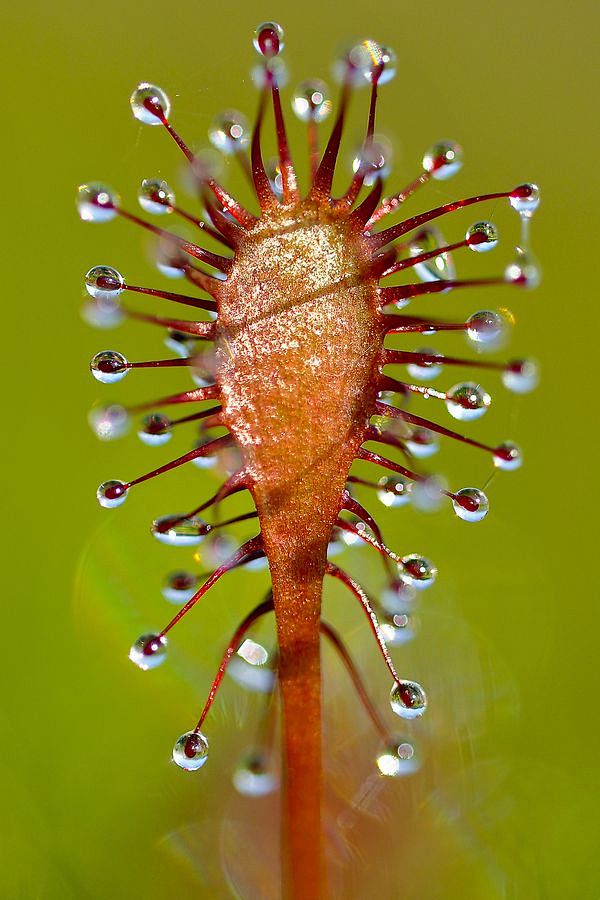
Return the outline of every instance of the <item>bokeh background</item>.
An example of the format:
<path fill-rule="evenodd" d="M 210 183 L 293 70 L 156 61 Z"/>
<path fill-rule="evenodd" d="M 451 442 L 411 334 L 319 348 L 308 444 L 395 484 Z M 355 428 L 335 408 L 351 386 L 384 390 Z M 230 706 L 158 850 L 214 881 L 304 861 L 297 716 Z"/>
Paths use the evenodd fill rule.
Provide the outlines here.
<path fill-rule="evenodd" d="M 183 170 L 175 149 L 160 129 L 144 129 L 132 120 L 126 99 L 138 80 L 154 80 L 172 94 L 174 121 L 195 146 L 203 146 L 212 116 L 230 105 L 253 115 L 256 94 L 247 73 L 255 61 L 250 38 L 258 21 L 274 17 L 286 27 L 290 87 L 309 74 L 329 78 L 332 55 L 348 40 L 373 35 L 398 53 L 398 76 L 383 92 L 378 130 L 394 143 L 394 185 L 412 178 L 424 149 L 439 137 L 455 137 L 466 149 L 466 166 L 452 182 L 429 187 L 410 203 L 415 211 L 455 197 L 536 179 L 544 193 L 532 236 L 545 276 L 538 292 L 454 293 L 429 307 L 461 316 L 479 308 L 509 307 L 517 319 L 509 354 L 533 354 L 541 363 L 543 380 L 536 394 L 518 400 L 487 378 L 495 403 L 486 420 L 472 429 L 483 438 L 514 438 L 526 449 L 526 467 L 489 484 L 492 513 L 480 527 L 463 525 L 448 510 L 431 518 L 409 510 L 379 513 L 389 543 L 404 553 L 419 549 L 436 560 L 439 584 L 423 598 L 418 638 L 395 654 L 401 669 L 425 682 L 432 697 L 430 716 L 412 730 L 424 757 L 421 773 L 397 786 L 369 780 L 376 744 L 335 661 L 327 658 L 329 781 L 352 814 L 344 819 L 336 880 L 339 896 L 396 898 L 594 898 L 600 893 L 597 865 L 597 549 L 596 274 L 598 219 L 596 69 L 592 36 L 599 23 L 597 4 L 507 0 L 501 4 L 316 2 L 126 3 L 33 2 L 4 9 L 3 171 L 4 481 L 2 784 L 1 896 L 11 898 L 117 900 L 124 897 L 270 897 L 276 847 L 270 802 L 237 799 L 230 785 L 231 768 L 251 743 L 259 704 L 229 681 L 210 719 L 211 761 L 198 776 L 187 778 L 168 764 L 172 739 L 193 724 L 226 635 L 266 587 L 265 575 L 237 573 L 224 581 L 173 642 L 172 664 L 145 676 L 126 660 L 131 639 L 171 615 L 158 589 L 164 572 L 185 564 L 186 552 L 160 548 L 147 533 L 152 516 L 190 507 L 215 487 L 213 476 L 193 470 L 149 485 L 113 516 L 97 507 L 93 491 L 104 477 L 128 478 L 164 460 L 171 449 L 151 451 L 132 436 L 117 444 L 99 445 L 85 423 L 94 401 L 158 395 L 182 382 L 143 372 L 115 390 L 95 384 L 86 371 L 94 351 L 113 344 L 134 359 L 160 355 L 160 337 L 141 327 L 105 335 L 90 330 L 79 317 L 83 274 L 93 263 L 113 263 L 136 283 L 158 284 L 145 237 L 120 222 L 101 228 L 82 225 L 74 215 L 74 190 L 84 180 L 106 179 L 133 205 L 139 179 L 159 174 L 179 187 Z M 343 630 L 384 707 L 389 684 L 352 599 L 331 590 L 327 615 Z M 494 272 L 508 260 L 517 235 L 516 217 L 501 204 L 488 211 L 502 230 L 503 244 L 493 255 L 458 260 L 461 273 Z M 490 461 L 445 446 L 438 461 L 454 485 L 486 482 Z M 381 587 L 380 567 L 364 549 L 346 562 L 374 591 Z M 354 106 L 345 152 L 346 166 L 360 134 L 367 96 L 361 93 Z M 470 216 L 447 225 L 447 238 L 460 235 Z M 435 345 L 464 351 L 460 336 Z M 235 169 L 225 172 L 228 186 L 243 185 Z M 184 436 L 171 444 L 179 453 L 188 448 Z"/>

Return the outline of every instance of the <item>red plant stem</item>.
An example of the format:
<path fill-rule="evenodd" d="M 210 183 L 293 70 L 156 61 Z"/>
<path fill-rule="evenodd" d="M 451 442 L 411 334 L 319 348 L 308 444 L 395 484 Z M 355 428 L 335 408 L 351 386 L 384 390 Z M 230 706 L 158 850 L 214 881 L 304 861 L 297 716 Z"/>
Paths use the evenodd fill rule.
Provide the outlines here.
<path fill-rule="evenodd" d="M 320 616 L 322 585 L 326 559 L 326 540 L 318 552 L 315 546 L 296 547 L 292 556 L 281 547 L 268 549 L 278 636 L 279 664 L 278 674 L 282 706 L 284 758 L 283 833 L 283 895 L 288 900 L 321 900 L 324 896 L 324 861 L 322 841 L 322 745 L 321 722 Z"/>

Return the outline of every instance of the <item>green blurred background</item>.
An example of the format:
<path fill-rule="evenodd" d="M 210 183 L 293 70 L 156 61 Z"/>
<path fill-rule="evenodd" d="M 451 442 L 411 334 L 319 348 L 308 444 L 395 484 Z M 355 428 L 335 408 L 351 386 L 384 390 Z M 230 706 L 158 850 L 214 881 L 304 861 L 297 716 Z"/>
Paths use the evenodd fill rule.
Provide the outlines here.
<path fill-rule="evenodd" d="M 457 293 L 427 308 L 460 316 L 479 308 L 509 306 L 518 320 L 508 354 L 532 354 L 541 361 L 543 381 L 534 396 L 516 399 L 487 379 L 495 407 L 472 431 L 484 439 L 512 437 L 526 449 L 526 467 L 512 477 L 501 473 L 489 487 L 493 513 L 480 527 L 468 527 L 447 512 L 431 517 L 404 510 L 379 513 L 389 543 L 402 552 L 425 551 L 440 567 L 439 584 L 423 599 L 419 639 L 395 655 L 404 672 L 424 680 L 432 696 L 431 716 L 412 731 L 423 746 L 423 771 L 410 782 L 390 787 L 365 814 L 372 838 L 347 864 L 354 882 L 339 880 L 339 895 L 421 898 L 592 898 L 600 895 L 597 865 L 597 624 L 595 459 L 597 452 L 594 355 L 598 325 L 593 242 L 598 233 L 596 64 L 591 37 L 599 25 L 598 4 L 541 2 L 391 4 L 258 2 L 218 4 L 38 3 L 4 9 L 4 211 L 2 225 L 5 344 L 5 522 L 2 784 L 3 824 L 0 896 L 11 898 L 228 897 L 234 880 L 243 896 L 269 896 L 256 885 L 270 865 L 269 852 L 252 849 L 247 823 L 256 817 L 267 845 L 272 839 L 266 809 L 234 798 L 229 771 L 251 742 L 257 703 L 227 683 L 210 721 L 211 761 L 199 776 L 187 778 L 167 764 L 173 737 L 192 726 L 225 637 L 266 586 L 265 575 L 235 573 L 173 640 L 172 664 L 145 676 L 126 660 L 128 645 L 141 631 L 161 625 L 171 612 L 157 590 L 163 573 L 186 563 L 187 553 L 159 547 L 146 532 L 150 517 L 192 506 L 215 488 L 214 476 L 193 470 L 149 485 L 112 516 L 96 507 L 94 487 L 106 477 L 130 477 L 164 461 L 171 450 L 149 450 L 132 437 L 116 444 L 98 444 L 84 421 L 93 401 L 159 395 L 183 382 L 144 371 L 119 388 L 101 387 L 88 376 L 87 362 L 95 350 L 114 345 L 134 359 L 161 355 L 160 337 L 142 326 L 104 335 L 89 329 L 79 318 L 83 273 L 97 262 L 115 265 L 133 282 L 158 285 L 144 236 L 120 222 L 99 229 L 78 222 L 73 201 L 76 184 L 100 178 L 118 187 L 131 207 L 140 178 L 159 174 L 180 186 L 181 161 L 162 130 L 137 127 L 126 100 L 138 80 L 152 80 L 171 93 L 174 122 L 194 145 L 202 146 L 212 115 L 230 105 L 254 114 L 252 31 L 260 20 L 274 17 L 286 27 L 290 87 L 309 74 L 329 78 L 332 55 L 345 41 L 369 35 L 392 46 L 398 54 L 398 76 L 383 90 L 379 128 L 394 144 L 393 185 L 412 178 L 424 149 L 439 137 L 455 137 L 466 149 L 466 166 L 452 182 L 428 187 L 409 207 L 417 211 L 455 197 L 535 179 L 543 189 L 543 204 L 534 222 L 533 241 L 545 275 L 538 292 Z M 330 766 L 345 773 L 340 791 L 357 790 L 336 753 L 349 753 L 364 774 L 376 747 L 336 665 L 328 662 L 328 692 L 333 701 Z M 333 591 L 327 601 L 331 618 L 342 628 L 385 706 L 387 680 L 353 601 Z M 493 272 L 505 264 L 518 234 L 514 215 L 500 205 L 485 213 L 496 217 L 505 242 L 493 255 L 458 260 L 461 273 Z M 490 463 L 473 452 L 444 447 L 439 463 L 455 486 L 485 483 Z M 364 549 L 347 564 L 375 589 L 382 583 L 378 563 Z M 361 93 L 354 104 L 345 160 L 359 136 L 367 96 Z M 455 240 L 472 216 L 447 224 L 446 236 Z M 435 345 L 465 350 L 459 337 Z M 226 184 L 244 187 L 232 168 Z M 171 446 L 182 453 L 189 445 L 180 437 Z M 301 129 L 292 127 L 298 157 Z"/>

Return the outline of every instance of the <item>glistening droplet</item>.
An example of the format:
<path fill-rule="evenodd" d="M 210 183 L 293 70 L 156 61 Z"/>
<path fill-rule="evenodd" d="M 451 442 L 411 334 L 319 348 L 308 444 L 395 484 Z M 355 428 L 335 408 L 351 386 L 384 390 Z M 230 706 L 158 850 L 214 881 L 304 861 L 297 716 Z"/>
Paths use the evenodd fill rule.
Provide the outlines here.
<path fill-rule="evenodd" d="M 94 377 L 102 383 L 112 383 L 120 381 L 126 375 L 129 370 L 127 361 L 125 357 L 117 351 L 105 350 L 98 353 L 93 357 L 90 363 L 90 369 Z"/>
<path fill-rule="evenodd" d="M 199 544 L 213 528 L 197 516 L 188 516 L 177 514 L 172 514 L 157 519 L 152 523 L 151 532 L 159 542 L 172 546 L 194 546 Z"/>
<path fill-rule="evenodd" d="M 114 300 L 123 292 L 124 280 L 121 274 L 114 268 L 107 266 L 95 266 L 86 273 L 85 280 L 85 286 L 89 295 L 96 299 L 110 300 Z"/>
<path fill-rule="evenodd" d="M 78 187 L 76 204 L 79 215 L 83 221 L 101 223 L 113 219 L 117 214 L 120 199 L 118 194 L 105 184 L 97 182 L 83 184 Z"/>
<path fill-rule="evenodd" d="M 129 491 L 123 482 L 116 480 L 108 480 L 99 486 L 96 493 L 97 499 L 100 505 L 104 508 L 115 508 L 122 505 L 125 501 Z"/>
<path fill-rule="evenodd" d="M 153 633 L 149 633 L 140 636 L 134 643 L 131 648 L 129 654 L 129 659 L 142 670 L 149 670 L 157 667 L 165 661 L 167 652 L 167 640 L 165 636 Z"/>
<path fill-rule="evenodd" d="M 476 488 L 463 488 L 456 493 L 452 500 L 453 507 L 455 512 L 458 517 L 467 522 L 478 522 L 485 518 L 489 510 L 489 502 L 487 497 L 484 492 Z"/>
<path fill-rule="evenodd" d="M 159 179 L 144 179 L 141 184 L 138 194 L 138 201 L 143 210 L 151 214 L 158 215 L 163 215 L 172 212 L 175 201 L 175 194 L 169 186 L 166 181 Z"/>
<path fill-rule="evenodd" d="M 130 97 L 130 104 L 134 117 L 144 124 L 154 126 L 162 124 L 162 119 L 168 119 L 170 112 L 170 102 L 168 96 L 161 88 L 146 82 L 142 82 L 135 88 Z"/>
<path fill-rule="evenodd" d="M 424 170 L 429 173 L 435 180 L 444 180 L 450 178 L 459 171 L 463 164 L 463 152 L 461 146 L 456 142 L 449 140 L 445 140 L 435 143 L 424 155 L 422 164 Z"/>
<path fill-rule="evenodd" d="M 172 753 L 172 759 L 178 767 L 186 771 L 190 772 L 199 770 L 206 763 L 208 756 L 208 742 L 206 738 L 201 732 L 191 731 L 185 733 L 178 738 L 174 746 Z"/>
<path fill-rule="evenodd" d="M 404 680 L 394 684 L 390 693 L 390 704 L 393 712 L 402 718 L 408 719 L 412 719 L 423 715 L 427 707 L 427 697 L 421 685 L 416 682 Z"/>
<path fill-rule="evenodd" d="M 414 745 L 409 741 L 397 739 L 393 741 L 380 752 L 376 759 L 377 766 L 381 774 L 387 777 L 397 777 L 410 775 L 418 770 L 420 766 L 415 750 Z"/>
<path fill-rule="evenodd" d="M 487 410 L 491 403 L 491 397 L 480 384 L 470 382 L 464 382 L 453 386 L 446 394 L 446 406 L 451 416 L 460 421 L 472 421 L 481 417 Z"/>

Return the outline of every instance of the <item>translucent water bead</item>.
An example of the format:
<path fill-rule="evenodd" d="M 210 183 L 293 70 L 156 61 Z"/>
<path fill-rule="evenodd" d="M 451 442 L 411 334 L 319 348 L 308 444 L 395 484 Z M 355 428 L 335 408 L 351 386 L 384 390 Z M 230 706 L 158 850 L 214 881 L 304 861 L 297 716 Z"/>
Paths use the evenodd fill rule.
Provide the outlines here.
<path fill-rule="evenodd" d="M 493 223 L 486 221 L 481 221 L 475 223 L 469 227 L 465 235 L 465 239 L 469 242 L 470 249 L 476 252 L 481 253 L 487 252 L 493 249 L 497 246 L 499 238 L 497 228 Z"/>
<path fill-rule="evenodd" d="M 129 655 L 129 659 L 142 670 L 146 671 L 157 667 L 165 661 L 167 653 L 167 639 L 164 635 L 160 635 L 153 633 L 149 633 L 141 636 L 135 641 L 130 650 Z"/>
<path fill-rule="evenodd" d="M 101 223 L 113 219 L 117 214 L 120 199 L 118 194 L 105 184 L 97 182 L 83 184 L 78 187 L 76 204 L 79 216 L 83 221 Z"/>
<path fill-rule="evenodd" d="M 98 488 L 96 494 L 99 504 L 104 508 L 115 508 L 122 505 L 125 501 L 128 495 L 128 491 L 123 482 L 116 480 L 110 480 L 101 484 Z"/>
<path fill-rule="evenodd" d="M 393 712 L 402 718 L 409 719 L 417 718 L 425 713 L 427 706 L 427 698 L 424 690 L 417 682 L 403 680 L 394 684 L 390 693 L 390 704 Z"/>
<path fill-rule="evenodd" d="M 414 271 L 423 282 L 430 282 L 442 280 L 453 280 L 457 273 L 450 253 L 444 252 L 428 260 L 415 264 Z M 409 250 L 411 256 L 416 256 L 436 250 L 446 244 L 444 237 L 438 229 L 433 226 L 426 226 L 410 241 Z"/>
<path fill-rule="evenodd" d="M 130 104 L 134 117 L 144 124 L 154 126 L 162 124 L 162 119 L 168 119 L 170 113 L 171 105 L 168 96 L 161 88 L 146 82 L 142 82 L 135 88 L 130 97 Z"/>
<path fill-rule="evenodd" d="M 245 116 L 236 110 L 227 110 L 217 116 L 213 121 L 208 133 L 209 139 L 213 146 L 218 150 L 229 155 L 247 146 L 249 139 L 249 123 Z"/>
<path fill-rule="evenodd" d="M 117 351 L 105 350 L 98 353 L 93 357 L 90 363 L 90 369 L 94 377 L 102 383 L 112 383 L 120 381 L 126 375 L 129 370 L 127 361 L 125 357 Z"/>
<path fill-rule="evenodd" d="M 125 435 L 129 429 L 130 421 L 128 412 L 123 406 L 116 404 L 93 408 L 88 415 L 88 419 L 90 426 L 97 437 L 103 441 L 109 441 L 117 439 Z"/>
<path fill-rule="evenodd" d="M 392 154 L 392 149 L 390 143 L 380 138 L 362 149 L 354 158 L 352 165 L 353 172 L 356 173 L 360 170 L 364 175 L 364 185 L 369 186 L 374 184 L 377 178 L 385 178 L 389 173 L 389 164 Z"/>
<path fill-rule="evenodd" d="M 170 603 L 180 605 L 186 602 L 192 598 L 198 589 L 198 577 L 192 573 L 181 571 L 177 571 L 169 574 L 166 579 L 161 591 L 164 598 Z"/>
<path fill-rule="evenodd" d="M 510 441 L 506 441 L 495 448 L 493 458 L 495 467 L 504 471 L 513 471 L 521 467 L 523 460 L 522 451 L 516 444 Z"/>
<path fill-rule="evenodd" d="M 385 476 L 379 479 L 377 489 L 377 497 L 384 506 L 395 508 L 402 506 L 409 502 L 410 498 L 410 480 L 402 476 Z"/>
<path fill-rule="evenodd" d="M 265 796 L 273 792 L 277 785 L 277 780 L 275 776 L 268 768 L 267 761 L 261 753 L 253 753 L 243 760 L 233 774 L 233 785 L 241 795 L 256 797 Z"/>
<path fill-rule="evenodd" d="M 485 347 L 496 344 L 504 333 L 506 326 L 506 321 L 500 314 L 494 311 L 482 310 L 474 313 L 470 316 L 467 322 L 467 338 L 479 347 Z"/>
<path fill-rule="evenodd" d="M 172 436 L 172 428 L 171 421 L 166 415 L 159 413 L 151 413 L 143 418 L 141 427 L 138 431 L 138 436 L 143 443 L 149 446 L 159 446 L 164 444 L 170 440 Z"/>
<path fill-rule="evenodd" d="M 96 299 L 91 298 L 81 307 L 81 314 L 84 321 L 93 328 L 107 330 L 118 326 L 124 320 L 124 314 L 118 299 L 112 300 L 107 300 L 102 298 Z"/>
<path fill-rule="evenodd" d="M 514 393 L 520 394 L 524 394 L 528 393 L 536 388 L 539 382 L 539 370 L 537 364 L 532 360 L 523 359 L 511 361 L 501 375 L 503 384 L 506 388 Z"/>
<path fill-rule="evenodd" d="M 437 436 L 432 430 L 419 426 L 412 429 L 412 432 L 409 437 L 405 439 L 406 448 L 416 459 L 424 459 L 429 458 L 437 453 L 439 449 L 439 441 Z"/>
<path fill-rule="evenodd" d="M 387 616 L 385 620 L 380 625 L 382 635 L 388 647 L 395 647 L 403 645 L 414 639 L 417 631 L 417 621 L 414 613 L 408 611 L 404 611 Z"/>
<path fill-rule="evenodd" d="M 303 122 L 322 122 L 327 118 L 333 108 L 327 85 L 323 81 L 316 79 L 309 79 L 299 84 L 292 98 L 292 108 L 296 116 Z"/>
<path fill-rule="evenodd" d="M 463 150 L 459 144 L 450 140 L 444 140 L 436 143 L 425 153 L 422 161 L 423 169 L 431 175 L 435 180 L 444 180 L 449 178 L 456 174 L 462 167 L 463 163 Z"/>
<path fill-rule="evenodd" d="M 487 496 L 481 490 L 474 488 L 463 488 L 456 493 L 452 500 L 453 507 L 455 512 L 458 517 L 467 522 L 478 522 L 485 518 L 489 510 L 489 502 Z"/>
<path fill-rule="evenodd" d="M 516 188 L 510 195 L 510 204 L 519 214 L 531 216 L 538 207 L 540 202 L 540 192 L 538 186 L 532 183 L 527 183 Z"/>
<path fill-rule="evenodd" d="M 427 381 L 437 378 L 443 370 L 443 364 L 439 364 L 433 361 L 425 361 L 418 363 L 409 363 L 406 368 L 410 377 L 418 381 Z M 416 350 L 416 353 L 434 357 L 439 354 L 436 350 L 428 347 L 421 347 Z"/>
<path fill-rule="evenodd" d="M 172 752 L 172 759 L 177 766 L 185 771 L 189 772 L 198 770 L 206 763 L 208 756 L 208 739 L 200 732 L 191 731 L 183 734 L 177 739 Z"/>
<path fill-rule="evenodd" d="M 268 58 L 276 56 L 284 50 L 284 29 L 276 22 L 269 21 L 259 24 L 256 29 L 253 40 L 253 44 L 258 53 L 263 56 Z"/>
<path fill-rule="evenodd" d="M 532 253 L 521 248 L 517 247 L 516 256 L 514 260 L 506 267 L 505 274 L 506 281 L 521 285 L 528 289 L 534 289 L 540 284 L 541 278 L 541 270 L 539 264 Z"/>
<path fill-rule="evenodd" d="M 172 514 L 154 520 L 151 527 L 151 532 L 159 542 L 172 546 L 194 546 L 200 544 L 204 537 L 212 530 L 212 526 L 196 516 L 188 516 L 177 514 Z"/>
<path fill-rule="evenodd" d="M 114 268 L 107 266 L 94 266 L 85 274 L 85 284 L 86 290 L 90 296 L 96 299 L 110 300 L 114 300 L 122 293 L 124 286 L 124 280 L 121 274 Z"/>
<path fill-rule="evenodd" d="M 383 65 L 383 69 L 380 75 L 378 83 L 382 85 L 392 80 L 396 73 L 397 62 L 395 53 L 390 49 L 375 41 L 368 39 L 351 48 L 348 58 L 354 68 L 356 75 L 361 81 L 371 83 L 374 74 L 378 71 L 379 67 Z"/>
<path fill-rule="evenodd" d="M 401 579 L 396 579 L 389 584 L 382 592 L 380 598 L 381 606 L 388 615 L 392 615 L 401 614 L 410 610 L 415 603 L 417 596 L 417 590 L 413 585 Z"/>
<path fill-rule="evenodd" d="M 423 589 L 427 588 L 433 584 L 437 575 L 437 569 L 430 560 L 417 554 L 409 554 L 401 559 L 402 568 L 400 572 L 400 577 L 410 585 L 417 589 Z"/>
<path fill-rule="evenodd" d="M 157 179 L 144 179 L 138 191 L 138 201 L 143 210 L 151 214 L 160 215 L 171 213 L 176 201 L 174 193 L 165 180 Z"/>
<path fill-rule="evenodd" d="M 464 382 L 453 386 L 446 394 L 446 406 L 451 416 L 459 421 L 470 421 L 480 418 L 487 410 L 491 403 L 491 397 L 480 384 L 470 382 Z"/>
<path fill-rule="evenodd" d="M 420 764 L 413 744 L 407 741 L 394 740 L 376 757 L 376 764 L 381 774 L 387 777 L 397 777 L 410 775 L 419 769 Z"/>

